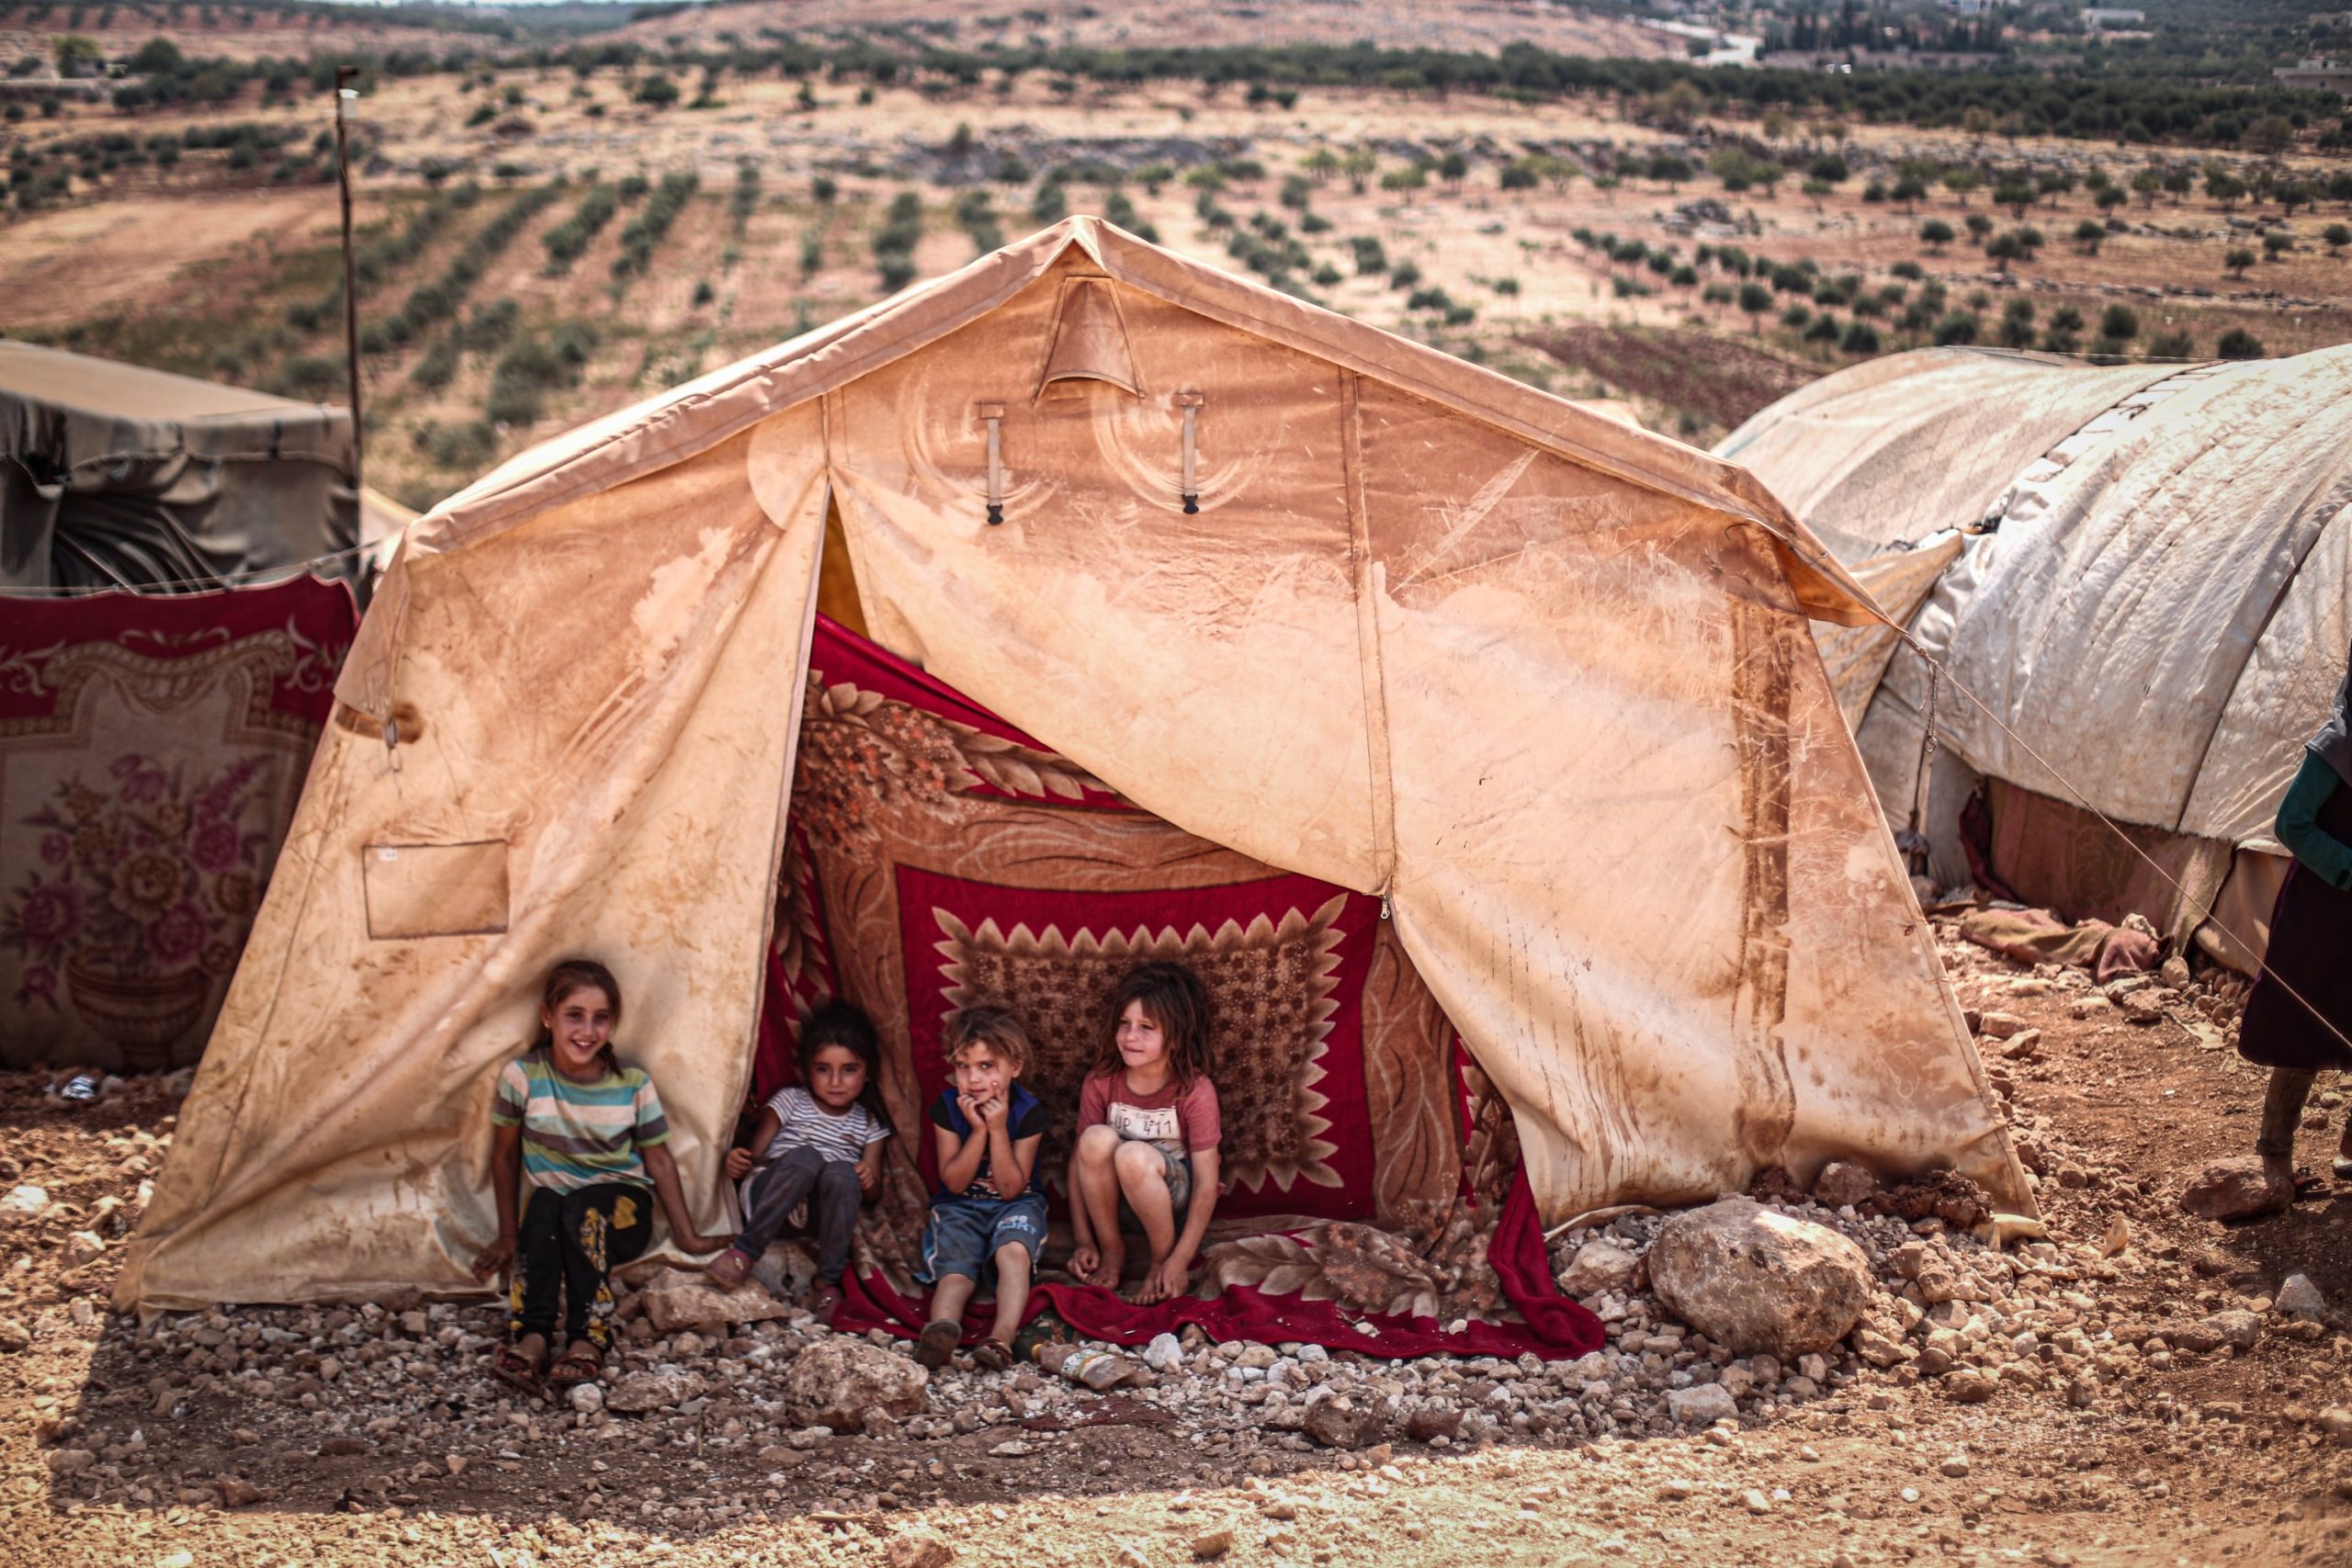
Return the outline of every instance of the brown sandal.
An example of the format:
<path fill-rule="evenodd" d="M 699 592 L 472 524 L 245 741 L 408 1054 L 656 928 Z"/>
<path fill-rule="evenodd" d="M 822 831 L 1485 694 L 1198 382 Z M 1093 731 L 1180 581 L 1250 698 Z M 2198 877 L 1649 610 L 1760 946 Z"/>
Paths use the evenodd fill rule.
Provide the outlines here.
<path fill-rule="evenodd" d="M 935 1370 L 944 1365 L 951 1359 L 962 1337 L 962 1325 L 956 1321 L 941 1319 L 927 1324 L 919 1337 L 914 1354 L 916 1361 L 926 1368 Z"/>
<path fill-rule="evenodd" d="M 543 1381 L 546 1370 L 542 1362 L 522 1354 L 511 1344 L 503 1344 L 493 1351 L 490 1370 L 494 1377 L 525 1393 L 542 1398 L 546 1397 L 547 1391 Z"/>
<path fill-rule="evenodd" d="M 1002 1340 L 991 1337 L 983 1340 L 972 1352 L 974 1363 L 983 1371 L 1008 1371 L 1014 1363 L 1014 1353 L 1012 1348 Z"/>
<path fill-rule="evenodd" d="M 567 1389 L 582 1383 L 594 1382 L 600 1377 L 604 1368 L 604 1352 L 592 1346 L 569 1348 L 551 1364 L 548 1379 L 549 1386 L 556 1389 Z"/>

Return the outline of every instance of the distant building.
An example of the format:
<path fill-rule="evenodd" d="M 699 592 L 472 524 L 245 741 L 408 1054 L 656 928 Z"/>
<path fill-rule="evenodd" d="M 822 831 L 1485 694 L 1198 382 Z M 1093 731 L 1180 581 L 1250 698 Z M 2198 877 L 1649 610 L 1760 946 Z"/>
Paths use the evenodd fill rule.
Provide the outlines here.
<path fill-rule="evenodd" d="M 2145 23 L 2145 12 L 2140 9 L 2101 6 L 2082 8 L 2079 15 L 2084 26 L 2093 30 L 2119 27 L 2138 27 Z"/>
<path fill-rule="evenodd" d="M 2333 93 L 2340 95 L 2352 95 L 2352 65 L 2330 58 L 2302 59 L 2296 66 L 2275 68 L 2274 76 L 2281 85 L 2291 88 Z"/>

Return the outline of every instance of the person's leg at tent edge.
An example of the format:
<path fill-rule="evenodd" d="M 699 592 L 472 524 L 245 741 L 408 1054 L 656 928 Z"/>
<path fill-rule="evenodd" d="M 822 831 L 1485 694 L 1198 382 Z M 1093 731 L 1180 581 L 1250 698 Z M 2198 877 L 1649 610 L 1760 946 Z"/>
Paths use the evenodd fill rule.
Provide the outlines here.
<path fill-rule="evenodd" d="M 2276 1190 L 2291 1190 L 2294 1178 L 2294 1137 L 2317 1075 L 2316 1071 L 2274 1066 L 2269 1076 L 2256 1151 L 2261 1157 L 2266 1183 Z M 2352 1122 L 2347 1122 L 2347 1135 L 2352 1137 Z"/>

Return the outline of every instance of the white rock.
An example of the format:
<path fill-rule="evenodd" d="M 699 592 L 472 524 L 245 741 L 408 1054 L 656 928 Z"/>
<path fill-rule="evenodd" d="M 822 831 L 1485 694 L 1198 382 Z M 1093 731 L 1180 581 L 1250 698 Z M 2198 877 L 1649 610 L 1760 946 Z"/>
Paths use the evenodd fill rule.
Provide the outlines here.
<path fill-rule="evenodd" d="M 80 1268 L 104 1255 L 107 1247 L 102 1238 L 88 1231 L 77 1231 L 70 1235 L 64 1247 L 65 1266 L 69 1269 Z"/>
<path fill-rule="evenodd" d="M 1558 1276 L 1557 1285 L 1564 1295 L 1578 1300 L 1606 1292 L 1621 1292 L 1630 1287 L 1641 1262 L 1634 1252 L 1613 1242 L 1605 1239 L 1589 1242 L 1578 1250 L 1568 1268 Z"/>
<path fill-rule="evenodd" d="M 2289 1276 L 2279 1289 L 2274 1305 L 2278 1312 L 2288 1316 L 2317 1320 L 2326 1315 L 2327 1304 L 2324 1295 L 2307 1275 L 2299 1272 Z"/>
<path fill-rule="evenodd" d="M 924 1411 L 929 1373 L 909 1357 L 845 1337 L 833 1337 L 802 1352 L 793 1362 L 784 1381 L 783 1393 L 786 1416 L 795 1426 L 825 1426 L 839 1433 L 864 1430 L 865 1411 L 877 1407 L 891 1417 L 903 1419 Z"/>
<path fill-rule="evenodd" d="M 1146 1366 L 1157 1373 L 1167 1373 L 1182 1364 L 1183 1357 L 1182 1343 L 1173 1333 L 1161 1333 L 1154 1337 L 1146 1348 L 1142 1358 Z"/>
<path fill-rule="evenodd" d="M 0 1201 L 0 1210 L 15 1213 L 37 1214 L 48 1207 L 49 1196 L 45 1189 L 36 1185 L 26 1184 L 14 1187 Z"/>
<path fill-rule="evenodd" d="M 584 1415 L 597 1415 L 605 1409 L 605 1393 L 600 1383 L 591 1382 L 575 1384 L 569 1393 L 569 1403 L 575 1411 Z"/>
<path fill-rule="evenodd" d="M 1677 1424 L 1688 1426 L 1708 1426 L 1720 1419 L 1737 1418 L 1737 1406 L 1731 1393 L 1719 1384 L 1702 1384 L 1691 1388 L 1668 1390 L 1667 1398 L 1669 1415 Z"/>
<path fill-rule="evenodd" d="M 1855 1244 L 1827 1227 L 1770 1211 L 1743 1196 L 1672 1215 L 1661 1226 L 1647 1258 L 1653 1288 L 1663 1303 L 1684 1322 L 1740 1355 L 1768 1350 L 1785 1361 L 1829 1348 L 1853 1328 L 1871 1297 L 1873 1282 L 1867 1255 Z"/>

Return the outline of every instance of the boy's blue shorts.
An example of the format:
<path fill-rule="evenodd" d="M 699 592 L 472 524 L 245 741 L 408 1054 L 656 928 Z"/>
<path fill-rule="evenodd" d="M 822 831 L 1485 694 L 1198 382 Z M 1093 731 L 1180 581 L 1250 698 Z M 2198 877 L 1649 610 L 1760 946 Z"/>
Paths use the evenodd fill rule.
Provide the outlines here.
<path fill-rule="evenodd" d="M 915 1276 L 920 1282 L 933 1283 L 948 1275 L 962 1275 L 986 1284 L 993 1279 L 993 1256 L 1003 1245 L 1019 1244 L 1026 1249 L 1033 1265 L 1047 1235 L 1046 1199 L 1035 1190 L 1010 1200 L 944 1195 L 933 1200 L 921 1244 L 922 1258 Z"/>

